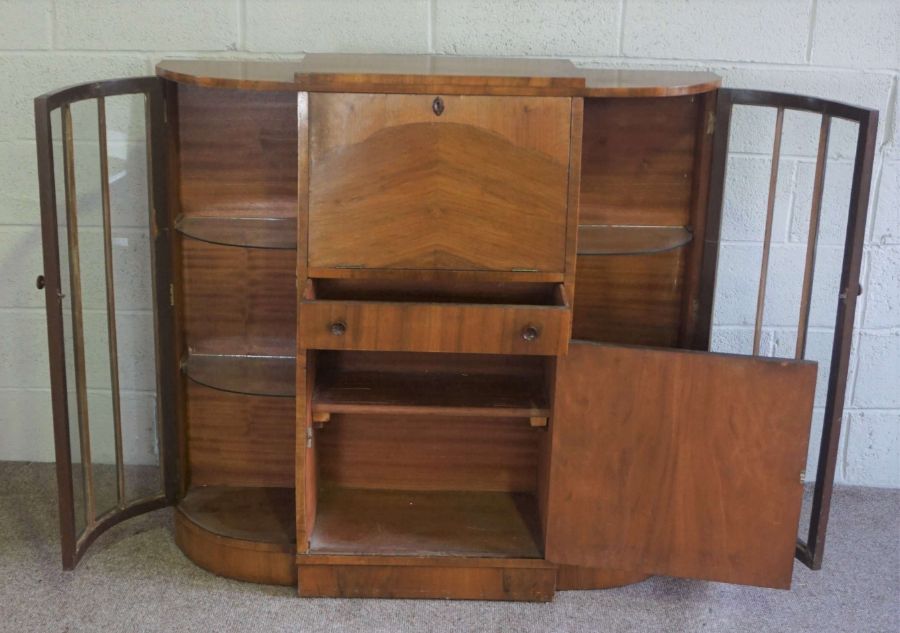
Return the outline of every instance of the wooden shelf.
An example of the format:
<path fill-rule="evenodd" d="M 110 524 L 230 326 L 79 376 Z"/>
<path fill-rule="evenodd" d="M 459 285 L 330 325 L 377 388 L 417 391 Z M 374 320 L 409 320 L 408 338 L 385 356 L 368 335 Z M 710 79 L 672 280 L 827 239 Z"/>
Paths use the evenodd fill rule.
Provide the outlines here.
<path fill-rule="evenodd" d="M 218 390 L 249 395 L 291 397 L 295 396 L 295 357 L 291 356 L 222 355 L 190 353 L 182 360 L 182 368 L 186 375 L 196 383 Z"/>
<path fill-rule="evenodd" d="M 456 556 L 510 558 L 541 558 L 536 501 L 532 494 L 499 492 L 366 490 L 338 487 L 324 487 L 319 491 L 316 523 L 310 542 L 310 554 L 323 554 L 399 556 Z"/>
<path fill-rule="evenodd" d="M 329 371 L 318 374 L 313 397 L 313 413 L 439 414 L 448 415 L 494 417 L 549 417 L 550 407 L 543 376 L 447 373 L 408 373 L 373 371 Z"/>
<path fill-rule="evenodd" d="M 296 541 L 295 521 L 294 488 L 205 486 L 189 490 L 186 495 L 178 504 L 178 509 L 197 526 L 206 531 L 222 537 L 264 543 L 288 545 Z"/>
<path fill-rule="evenodd" d="M 638 226 L 616 225 L 580 225 L 578 233 L 578 255 L 630 255 L 659 253 L 682 247 L 692 241 L 692 233 L 688 228 L 679 226 Z"/>
<path fill-rule="evenodd" d="M 295 250 L 297 246 L 297 218 L 274 218 L 185 216 L 181 215 L 175 220 L 175 229 L 184 235 L 191 238 L 215 244 L 255 248 L 290 250 Z"/>

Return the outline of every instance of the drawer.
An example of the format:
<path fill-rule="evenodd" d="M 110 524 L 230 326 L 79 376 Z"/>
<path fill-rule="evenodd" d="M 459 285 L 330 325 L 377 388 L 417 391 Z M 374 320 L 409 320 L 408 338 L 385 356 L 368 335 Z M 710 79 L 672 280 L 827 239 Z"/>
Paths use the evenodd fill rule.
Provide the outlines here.
<path fill-rule="evenodd" d="M 509 97 L 311 93 L 310 98 L 310 162 L 308 252 L 310 269 L 357 268 L 382 269 L 469 270 L 560 272 L 564 271 L 571 112 L 571 99 L 559 97 Z"/>
<path fill-rule="evenodd" d="M 354 298 L 353 292 L 321 280 L 308 282 L 299 309 L 299 346 L 309 349 L 510 354 L 533 355 L 558 355 L 567 350 L 571 327 L 571 310 L 562 284 L 542 284 L 540 290 L 524 296 L 477 297 L 477 302 L 466 301 L 466 296 L 446 296 L 424 300 L 415 293 L 388 293 L 386 299 Z"/>

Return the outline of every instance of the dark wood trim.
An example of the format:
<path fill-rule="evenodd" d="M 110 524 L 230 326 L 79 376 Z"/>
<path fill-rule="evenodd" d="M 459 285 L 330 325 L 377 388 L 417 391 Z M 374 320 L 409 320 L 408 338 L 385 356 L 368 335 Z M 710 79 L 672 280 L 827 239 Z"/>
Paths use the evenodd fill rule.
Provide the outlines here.
<path fill-rule="evenodd" d="M 820 569 L 822 564 L 842 421 L 857 296 L 863 292 L 859 282 L 878 121 L 878 111 L 854 108 L 859 124 L 841 277 L 823 426 L 807 541 L 798 540 L 796 557 L 812 569 Z"/>
<path fill-rule="evenodd" d="M 713 136 L 714 129 L 710 129 L 710 123 L 715 123 L 716 93 L 705 93 L 697 97 L 700 101 L 697 112 L 691 199 L 691 240 L 688 249 L 682 305 L 679 341 L 683 347 L 692 347 L 696 334 L 696 328 L 701 310 L 701 299 L 702 287 L 700 279 L 704 255 L 706 251 L 706 225 L 709 208 L 709 201 Z"/>
<path fill-rule="evenodd" d="M 76 551 L 75 516 L 71 453 L 65 360 L 65 346 L 62 307 L 63 297 L 61 285 L 55 173 L 53 155 L 50 101 L 43 96 L 34 101 L 40 202 L 42 231 L 44 276 L 53 420 L 62 562 L 64 569 L 73 569 L 77 561 Z"/>
<path fill-rule="evenodd" d="M 173 264 L 173 218 L 170 211 L 168 155 L 169 136 L 163 80 L 156 79 L 147 83 L 146 125 L 147 133 L 150 198 L 148 202 L 153 251 L 156 309 L 157 392 L 162 453 L 161 457 L 165 494 L 169 504 L 174 504 L 178 498 L 180 475 L 178 463 L 179 449 L 177 391 L 180 372 L 175 371 L 179 361 L 175 348 L 175 318 Z"/>
<path fill-rule="evenodd" d="M 687 346 L 696 350 L 708 350 L 711 334 L 713 305 L 721 224 L 721 220 L 732 106 L 731 91 L 721 88 L 715 96 L 715 112 L 708 199 L 705 222 L 703 229 L 702 251 L 699 276 L 699 289 L 697 297 L 696 323 L 691 343 Z M 694 245 L 699 248 L 701 242 L 695 238 Z"/>

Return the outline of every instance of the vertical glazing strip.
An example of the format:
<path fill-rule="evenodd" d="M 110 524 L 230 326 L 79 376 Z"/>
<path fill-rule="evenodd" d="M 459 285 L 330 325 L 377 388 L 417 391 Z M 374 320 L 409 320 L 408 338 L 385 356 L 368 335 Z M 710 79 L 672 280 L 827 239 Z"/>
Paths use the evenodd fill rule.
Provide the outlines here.
<path fill-rule="evenodd" d="M 772 156 L 772 162 L 768 198 L 759 287 L 754 331 L 753 350 L 753 355 L 758 357 L 760 346 L 762 325 L 763 321 L 766 289 L 774 211 L 780 155 L 784 112 L 784 108 L 780 107 L 777 110 Z"/>
<path fill-rule="evenodd" d="M 795 358 L 801 359 L 805 358 L 807 331 L 811 304 L 811 298 L 815 267 L 816 253 L 824 185 L 831 120 L 831 115 L 823 114 L 820 127 L 819 142 L 813 187 L 807 248 L 803 282 L 801 294 L 800 313 L 795 352 Z"/>
<path fill-rule="evenodd" d="M 61 105 L 67 226 L 67 235 L 72 317 L 73 351 L 75 371 L 79 431 L 86 503 L 86 531 L 90 531 L 96 522 L 96 511 L 95 507 L 86 378 L 87 379 L 84 341 L 82 300 L 78 236 L 77 199 L 74 168 L 74 143 L 70 105 Z"/>
<path fill-rule="evenodd" d="M 35 100 L 36 137 L 41 214 L 46 302 L 54 435 L 62 564 L 64 569 L 73 569 L 76 563 L 75 511 L 68 409 L 64 332 L 62 306 L 64 298 L 61 287 L 56 188 L 52 141 L 51 110 L 45 97 Z"/>
<path fill-rule="evenodd" d="M 115 298 L 109 177 L 105 97 L 101 96 L 97 98 L 99 155 L 103 226 L 104 252 L 107 312 L 108 341 L 112 398 L 117 485 L 117 504 L 120 509 L 125 506 L 125 484 L 121 411 L 121 402 L 119 376 Z"/>

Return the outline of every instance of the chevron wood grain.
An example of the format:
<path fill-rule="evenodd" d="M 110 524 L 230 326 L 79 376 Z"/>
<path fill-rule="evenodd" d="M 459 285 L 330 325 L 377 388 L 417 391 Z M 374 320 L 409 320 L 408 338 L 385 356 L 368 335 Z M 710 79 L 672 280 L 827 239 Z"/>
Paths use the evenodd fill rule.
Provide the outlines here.
<path fill-rule="evenodd" d="M 311 268 L 337 268 L 564 271 L 566 231 L 569 99 L 444 97 L 440 116 L 432 110 L 432 99 L 419 96 L 341 95 L 341 106 L 329 115 L 312 120 L 310 143 L 309 263 Z M 328 95 L 311 95 L 313 113 L 331 105 Z"/>

